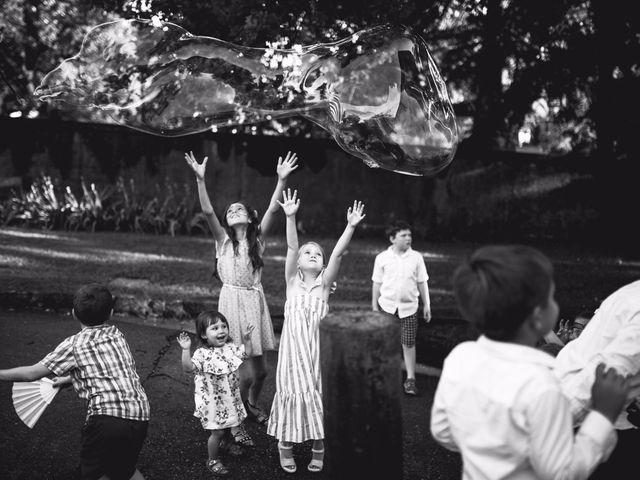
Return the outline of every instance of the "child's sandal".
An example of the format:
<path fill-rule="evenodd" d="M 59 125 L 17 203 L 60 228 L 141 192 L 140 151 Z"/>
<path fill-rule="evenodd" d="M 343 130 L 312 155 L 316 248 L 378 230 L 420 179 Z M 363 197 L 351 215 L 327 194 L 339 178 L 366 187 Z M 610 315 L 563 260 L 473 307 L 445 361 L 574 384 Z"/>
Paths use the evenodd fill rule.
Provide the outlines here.
<path fill-rule="evenodd" d="M 316 473 L 322 471 L 323 467 L 324 452 L 324 448 L 317 450 L 312 448 L 312 458 L 308 466 L 308 471 Z"/>
<path fill-rule="evenodd" d="M 244 403 L 245 409 L 249 418 L 250 418 L 257 423 L 261 425 L 267 425 L 269 417 L 258 407 L 252 404 L 247 400 Z"/>
<path fill-rule="evenodd" d="M 279 452 L 280 464 L 283 470 L 288 473 L 295 473 L 297 469 L 297 466 L 293 457 L 293 445 L 285 446 L 280 442 L 278 442 L 278 448 Z M 290 457 L 286 457 L 283 455 L 283 451 L 290 451 L 291 455 Z"/>
<path fill-rule="evenodd" d="M 225 476 L 229 474 L 229 470 L 223 465 L 219 459 L 214 459 L 212 460 L 208 460 L 206 463 L 207 468 L 213 475 L 218 476 Z"/>
<path fill-rule="evenodd" d="M 247 447 L 251 447 L 255 446 L 255 444 L 244 428 L 243 426 L 239 426 L 237 431 L 232 434 L 234 441 L 239 445 Z"/>

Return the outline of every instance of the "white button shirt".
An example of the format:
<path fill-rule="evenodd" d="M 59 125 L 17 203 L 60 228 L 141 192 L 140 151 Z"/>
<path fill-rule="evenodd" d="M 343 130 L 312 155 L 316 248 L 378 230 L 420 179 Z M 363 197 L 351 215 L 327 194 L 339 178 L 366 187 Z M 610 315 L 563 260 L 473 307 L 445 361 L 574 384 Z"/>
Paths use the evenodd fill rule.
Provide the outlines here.
<path fill-rule="evenodd" d="M 418 284 L 429 280 L 422 254 L 410 248 L 402 254 L 398 255 L 393 250 L 393 246 L 388 249 L 378 254 L 375 258 L 372 279 L 373 283 L 380 283 L 380 296 L 378 300 L 379 305 L 386 312 L 394 315 L 397 310 L 400 318 L 404 318 L 416 313 L 418 308 L 418 299 L 419 295 Z"/>
<path fill-rule="evenodd" d="M 537 349 L 512 343 L 494 341 L 482 336 L 476 341 L 458 344 L 446 358 L 435 396 L 431 414 L 431 432 L 435 439 L 446 448 L 460 452 L 463 460 L 463 480 L 586 479 L 599 463 L 607 459 L 616 444 L 617 436 L 611 423 L 600 413 L 593 411 L 588 415 L 578 433 L 574 435 L 569 402 L 563 394 L 558 381 L 552 372 L 553 357 Z"/>
<path fill-rule="evenodd" d="M 566 394 L 571 400 L 572 411 L 577 425 L 581 422 L 591 405 L 591 390 L 595 377 L 595 371 L 598 364 L 602 362 L 608 367 L 613 367 L 622 375 L 635 375 L 640 372 L 640 281 L 636 281 L 619 289 L 606 298 L 578 338 L 569 342 L 559 353 L 555 362 L 555 371 Z M 617 429 L 635 428 L 626 418 L 624 409 L 614 424 Z"/>

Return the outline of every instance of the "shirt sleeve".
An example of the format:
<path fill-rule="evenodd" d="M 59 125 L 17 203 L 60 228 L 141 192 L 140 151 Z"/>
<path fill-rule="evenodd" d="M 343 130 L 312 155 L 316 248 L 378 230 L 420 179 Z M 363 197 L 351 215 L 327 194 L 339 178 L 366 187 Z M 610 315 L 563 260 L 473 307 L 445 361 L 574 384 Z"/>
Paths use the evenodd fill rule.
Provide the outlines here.
<path fill-rule="evenodd" d="M 457 452 L 460 450 L 454 440 L 450 427 L 448 415 L 445 407 L 444 396 L 444 392 L 445 386 L 441 375 L 441 378 L 437 386 L 432 407 L 430 425 L 431 434 L 438 443 L 449 450 Z"/>
<path fill-rule="evenodd" d="M 417 283 L 420 283 L 427 282 L 429 278 L 426 268 L 425 264 L 424 259 L 420 253 L 417 253 L 419 257 L 419 259 L 417 262 L 417 266 L 416 279 Z"/>
<path fill-rule="evenodd" d="M 202 348 L 198 348 L 194 353 L 191 359 L 193 365 L 195 370 L 197 371 L 201 371 L 203 370 L 204 358 L 204 352 Z"/>
<path fill-rule="evenodd" d="M 76 367 L 76 361 L 73 352 L 73 337 L 69 337 L 59 344 L 52 352 L 47 355 L 39 362 L 56 375 L 59 376 L 63 376 L 67 374 Z"/>
<path fill-rule="evenodd" d="M 536 401 L 530 403 L 527 409 L 527 422 L 530 427 L 530 460 L 532 467 L 540 479 L 556 480 L 575 479 L 586 479 L 600 463 L 608 458 L 617 441 L 617 436 L 612 424 L 600 413 L 593 411 L 589 413 L 578 432 L 574 434 L 569 403 L 561 391 L 549 389 L 539 395 Z"/>
<path fill-rule="evenodd" d="M 382 267 L 381 255 L 380 254 L 375 257 L 373 272 L 372 277 L 372 281 L 376 283 L 382 283 L 383 270 Z"/>

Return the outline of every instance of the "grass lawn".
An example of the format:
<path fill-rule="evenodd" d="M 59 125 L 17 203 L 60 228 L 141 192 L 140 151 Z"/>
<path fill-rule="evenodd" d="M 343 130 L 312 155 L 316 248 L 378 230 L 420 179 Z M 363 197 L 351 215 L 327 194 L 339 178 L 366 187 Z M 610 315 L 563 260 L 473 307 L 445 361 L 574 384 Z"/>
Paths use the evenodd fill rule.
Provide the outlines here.
<path fill-rule="evenodd" d="M 211 275 L 214 250 L 212 237 L 146 235 L 126 233 L 78 233 L 0 228 L 0 291 L 3 302 L 22 292 L 42 292 L 68 298 L 78 286 L 94 280 L 108 284 L 116 296 L 135 298 L 150 304 L 169 304 L 173 302 L 194 302 L 198 304 L 216 302 L 220 284 Z M 578 247 L 540 247 L 553 261 L 556 269 L 557 299 L 566 318 L 587 307 L 595 307 L 600 300 L 624 283 L 640 278 L 640 263 L 612 255 L 596 254 Z M 361 239 L 357 232 L 342 265 L 338 281 L 338 290 L 330 300 L 333 312 L 343 309 L 370 310 L 370 277 L 375 255 L 388 246 L 385 240 Z M 458 316 L 450 286 L 451 275 L 457 263 L 478 245 L 414 241 L 414 249 L 423 253 L 430 277 L 429 286 L 435 320 L 456 320 Z M 281 316 L 284 302 L 284 256 L 286 249 L 283 237 L 269 238 L 264 260 L 263 284 L 273 317 Z M 319 241 L 329 253 L 337 239 L 313 239 Z"/>

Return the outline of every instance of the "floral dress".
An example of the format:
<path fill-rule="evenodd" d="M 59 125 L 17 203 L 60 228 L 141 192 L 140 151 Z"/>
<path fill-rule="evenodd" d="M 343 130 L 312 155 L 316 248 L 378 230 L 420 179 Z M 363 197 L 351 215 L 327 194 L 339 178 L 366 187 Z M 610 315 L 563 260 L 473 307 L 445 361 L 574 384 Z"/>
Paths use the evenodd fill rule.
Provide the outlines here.
<path fill-rule="evenodd" d="M 275 350 L 275 336 L 270 315 L 261 283 L 262 268 L 254 272 L 248 252 L 248 243 L 246 239 L 239 242 L 237 255 L 235 255 L 231 239 L 227 235 L 222 243 L 217 245 L 217 260 L 218 272 L 223 283 L 218 301 L 218 309 L 228 320 L 230 337 L 237 345 L 241 345 L 241 332 L 246 331 L 249 324 L 254 326 L 250 341 L 252 346 L 253 356 L 261 356 L 265 350 Z"/>
<path fill-rule="evenodd" d="M 204 429 L 209 430 L 223 429 L 240 425 L 247 415 L 240 395 L 239 380 L 237 371 L 245 355 L 244 346 L 237 346 L 232 343 L 228 343 L 219 348 L 203 347 L 197 348 L 192 357 L 192 362 L 195 368 L 195 409 L 194 416 L 199 418 Z"/>
<path fill-rule="evenodd" d="M 282 441 L 299 443 L 312 439 L 324 439 L 322 392 L 319 346 L 319 322 L 328 314 L 328 304 L 322 299 L 309 294 L 322 283 L 321 275 L 307 292 L 296 295 L 285 302 L 285 317 L 280 342 L 276 378 L 276 391 L 273 401 L 267 429 L 267 433 Z"/>

